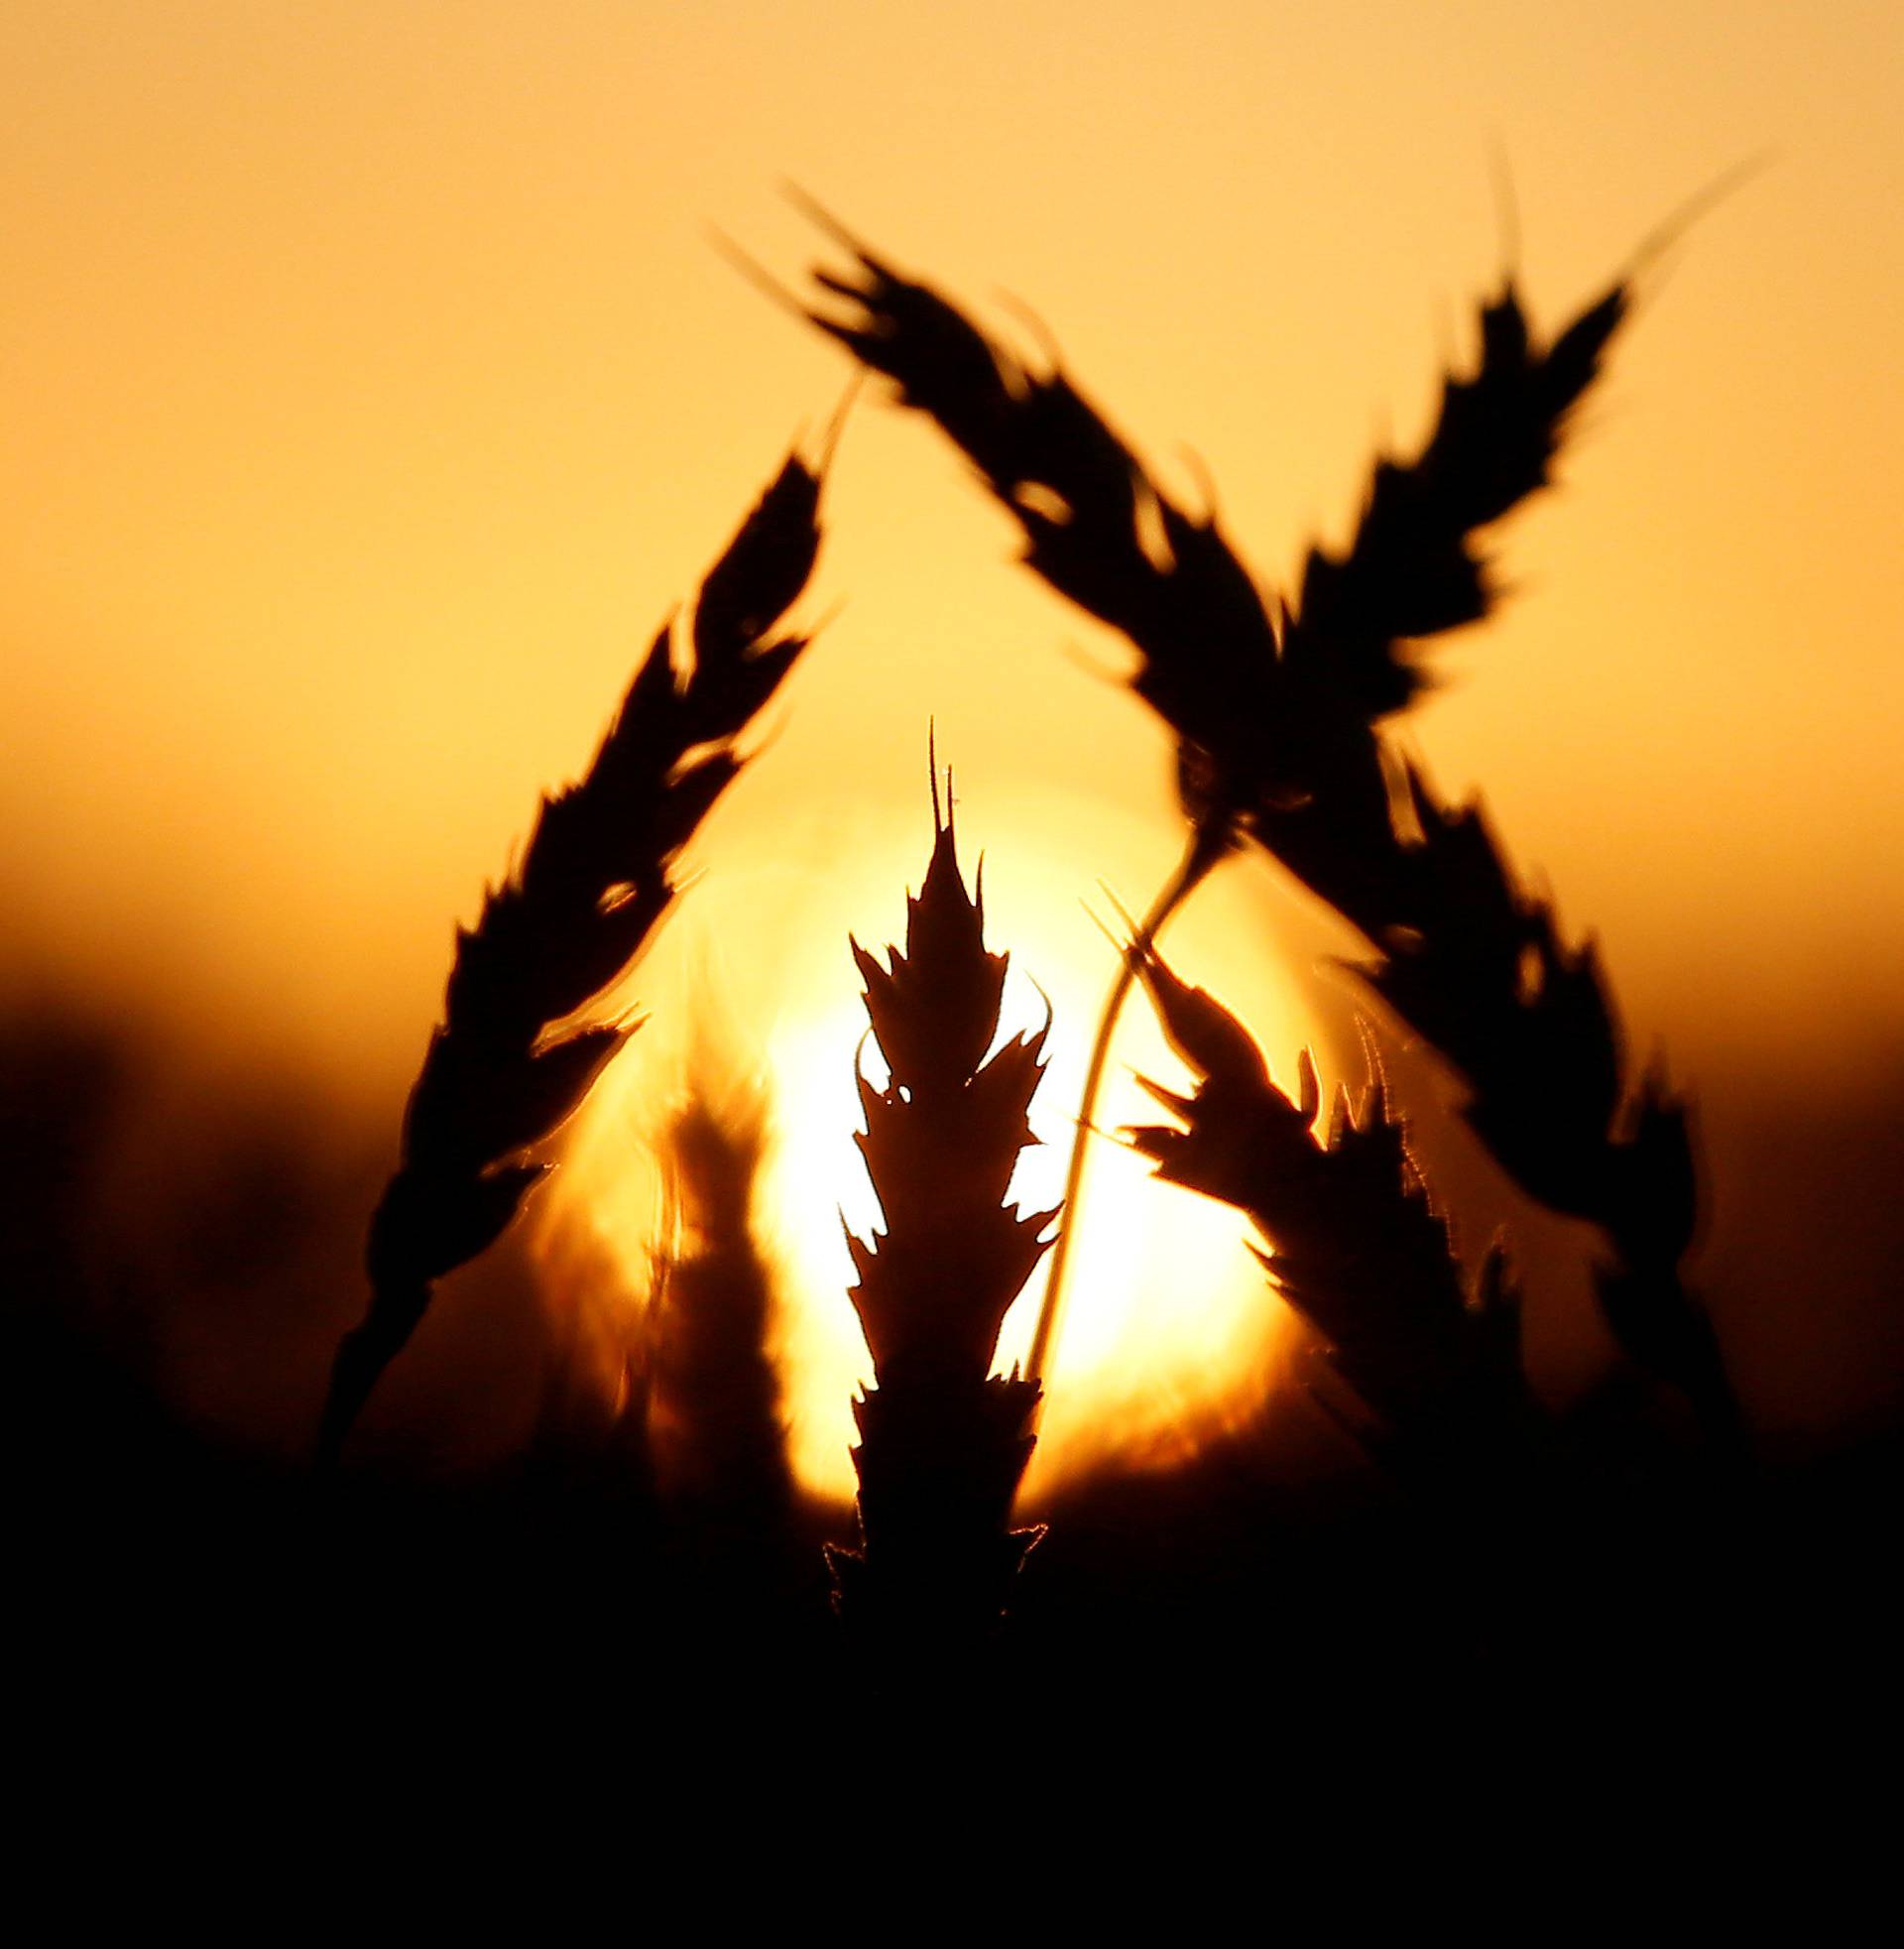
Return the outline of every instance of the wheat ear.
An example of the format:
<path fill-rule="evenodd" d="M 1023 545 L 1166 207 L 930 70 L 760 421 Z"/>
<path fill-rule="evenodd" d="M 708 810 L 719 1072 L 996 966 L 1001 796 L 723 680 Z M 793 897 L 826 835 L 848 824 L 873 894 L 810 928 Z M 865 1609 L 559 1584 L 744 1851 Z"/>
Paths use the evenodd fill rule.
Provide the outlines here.
<path fill-rule="evenodd" d="M 959 869 L 950 807 L 940 819 L 935 771 L 933 854 L 918 896 L 908 900 L 905 946 L 885 963 L 853 942 L 873 1037 L 891 1072 L 884 1088 L 858 1075 L 865 1129 L 858 1140 L 886 1225 L 871 1241 L 848 1235 L 858 1281 L 851 1292 L 874 1364 L 875 1381 L 857 1401 L 860 1549 L 830 1551 L 842 1621 L 898 1668 L 923 1672 L 912 1660 L 933 1647 L 968 1655 L 997 1626 L 1017 1569 L 1038 1532 L 1009 1528 L 1010 1508 L 1033 1448 L 1037 1383 L 991 1373 L 1005 1314 L 1040 1260 L 1056 1211 L 1025 1214 L 1004 1204 L 1020 1151 L 1033 1140 L 1025 1117 L 1041 1073 L 1045 1029 L 1007 1041 L 994 1052 L 1009 956 L 985 949 L 983 898 L 968 896 Z"/>
<path fill-rule="evenodd" d="M 727 1539 L 782 1528 L 795 1496 L 786 1456 L 780 1376 L 773 1355 L 775 1302 L 773 1275 L 755 1235 L 754 1207 L 768 1141 L 767 1096 L 757 1080 L 736 1077 L 716 1096 L 699 1086 L 669 1120 L 657 1146 L 662 1168 L 666 1234 L 656 1255 L 656 1279 L 647 1331 L 647 1401 L 659 1495 L 670 1507 L 691 1510 L 700 1527 Z"/>
<path fill-rule="evenodd" d="M 377 1381 L 424 1316 L 434 1281 L 489 1248 L 548 1166 L 528 1155 L 577 1109 L 592 1082 L 632 1031 L 623 1025 L 561 1028 L 618 980 L 646 945 L 676 896 L 672 864 L 745 761 L 737 741 L 794 665 L 807 639 L 774 632 L 808 580 L 818 552 L 821 471 L 790 454 L 701 585 L 690 625 L 674 619 L 655 635 L 585 777 L 542 802 L 518 870 L 487 895 L 475 927 L 459 930 L 444 1006 L 405 1112 L 400 1162 L 372 1218 L 366 1258 L 372 1296 L 363 1322 L 344 1336 L 336 1354 L 316 1445 L 319 1466 L 331 1465 Z"/>
<path fill-rule="evenodd" d="M 1472 1293 L 1465 1287 L 1445 1218 L 1431 1199 L 1377 1070 L 1359 1113 L 1338 1090 L 1326 1128 L 1318 1129 L 1322 1099 L 1312 1058 L 1303 1050 L 1295 1102 L 1274 1086 L 1260 1049 L 1242 1024 L 1208 993 L 1183 983 L 1154 951 L 1133 941 L 1128 951 L 1173 1049 L 1198 1079 L 1190 1097 L 1139 1079 L 1176 1124 L 1132 1127 L 1123 1136 L 1155 1164 L 1157 1176 L 1228 1202 L 1249 1214 L 1271 1245 L 1262 1262 L 1285 1298 L 1325 1339 L 1331 1364 L 1383 1422 L 1397 1456 L 1432 1467 L 1499 1465 L 1503 1443 L 1522 1444 L 1542 1423 L 1519 1359 L 1518 1308 L 1498 1244 L 1489 1252 Z"/>

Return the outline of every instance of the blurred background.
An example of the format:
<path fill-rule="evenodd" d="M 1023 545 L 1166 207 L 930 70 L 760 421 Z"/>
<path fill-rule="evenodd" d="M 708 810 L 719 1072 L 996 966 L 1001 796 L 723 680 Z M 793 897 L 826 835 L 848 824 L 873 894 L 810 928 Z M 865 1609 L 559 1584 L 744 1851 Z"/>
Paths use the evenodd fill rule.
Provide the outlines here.
<path fill-rule="evenodd" d="M 1268 584 L 1286 589 L 1311 539 L 1345 540 L 1374 452 L 1420 438 L 1442 370 L 1472 356 L 1474 305 L 1511 262 L 1537 318 L 1556 327 L 1622 271 L 1655 223 L 1743 157 L 1768 164 L 1656 265 L 1548 494 L 1501 538 L 1502 611 L 1442 653 L 1446 685 L 1398 728 L 1446 793 L 1482 790 L 1511 858 L 1602 950 L 1637 1054 L 1660 1048 L 1698 1101 L 1712 1203 L 1698 1274 L 1754 1429 L 1771 1451 L 1831 1450 L 1893 1423 L 1904 1378 L 1904 806 L 1896 788 L 1904 608 L 1900 18 L 1887 4 L 1334 5 L 658 0 L 338 0 L 322 8 L 16 0 L 0 14 L 0 160 L 10 186 L 1 287 L 0 1024 L 14 1275 L 119 1378 L 100 1413 L 174 1415 L 241 1453 L 296 1454 L 313 1425 L 331 1344 L 362 1306 L 356 1258 L 453 945 L 546 790 L 581 770 L 642 647 L 710 561 L 794 437 L 834 412 L 847 362 L 735 273 L 710 225 L 795 287 L 827 244 L 775 187 L 789 179 L 1021 345 L 1048 331 L 1081 385 L 1193 501 L 1207 477 L 1229 532 Z M 1166 739 L 1119 683 L 1120 649 L 1012 565 L 1012 531 L 930 430 L 870 396 L 854 409 L 827 493 L 829 539 L 806 616 L 833 611 L 752 767 L 694 849 L 700 882 L 628 993 L 654 1017 L 570 1135 L 571 1164 L 505 1265 L 452 1287 L 364 1424 L 372 1450 L 429 1474 L 506 1453 L 534 1418 L 552 1342 L 529 1258 L 639 1286 L 653 1218 L 643 1137 L 679 1087 L 696 1025 L 773 1088 L 768 1224 L 785 1277 L 795 1457 L 810 1487 L 839 1493 L 855 1343 L 833 1205 L 860 1196 L 849 1133 L 859 998 L 844 939 L 893 940 L 927 854 L 926 726 L 955 770 L 968 868 L 983 850 L 993 939 L 1051 997 L 1059 1027 L 1042 1130 L 1060 1146 L 1110 955 L 1080 903 L 1147 899 L 1178 845 Z M 1055 1369 L 1046 1487 L 1108 1446 L 1157 1458 L 1257 1382 L 1282 1320 L 1222 1215 L 1111 1158 L 1097 1194 L 1124 1222 Z M 1237 864 L 1181 920 L 1172 958 L 1247 1014 L 1285 1083 L 1306 1040 L 1332 1083 L 1364 1073 L 1347 934 L 1262 864 Z M 1558 1397 L 1590 1386 L 1611 1356 L 1585 1295 L 1586 1236 L 1526 1212 L 1462 1144 L 1434 1063 L 1390 1054 L 1470 1246 L 1507 1218 L 1524 1238 L 1534 1378 Z"/>

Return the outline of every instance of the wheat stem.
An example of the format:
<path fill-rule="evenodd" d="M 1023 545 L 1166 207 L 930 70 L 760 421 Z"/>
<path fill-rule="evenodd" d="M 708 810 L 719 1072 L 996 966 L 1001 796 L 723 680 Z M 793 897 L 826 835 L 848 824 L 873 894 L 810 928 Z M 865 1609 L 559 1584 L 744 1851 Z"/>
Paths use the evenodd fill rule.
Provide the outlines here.
<path fill-rule="evenodd" d="M 1166 923 L 1223 856 L 1231 844 L 1227 821 L 1211 814 L 1196 825 L 1180 861 L 1137 927 L 1130 955 L 1123 960 L 1100 1017 L 1085 1079 L 1062 1198 L 1066 1221 L 1053 1248 L 1051 1268 L 1024 1370 L 1027 1380 L 1040 1380 L 1054 1347 L 1061 1317 L 1071 1242 L 1076 1233 L 1097 1103 L 1121 1012 L 1134 982 L 1136 962 L 1152 947 Z"/>

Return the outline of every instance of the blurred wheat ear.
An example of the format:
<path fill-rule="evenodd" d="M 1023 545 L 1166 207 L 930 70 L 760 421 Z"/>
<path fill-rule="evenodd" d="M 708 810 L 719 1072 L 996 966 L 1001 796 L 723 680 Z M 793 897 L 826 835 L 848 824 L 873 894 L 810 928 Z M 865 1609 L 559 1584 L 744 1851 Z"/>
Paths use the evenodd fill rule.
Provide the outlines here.
<path fill-rule="evenodd" d="M 570 1116 L 632 1029 L 622 1026 L 562 1027 L 615 983 L 647 944 L 675 898 L 672 864 L 745 761 L 738 740 L 792 668 L 807 639 L 774 632 L 808 580 L 818 553 L 821 471 L 790 454 L 701 585 L 690 623 L 664 624 L 641 665 L 585 777 L 542 802 L 519 869 L 488 894 L 475 927 L 459 930 L 442 1023 L 435 1029 L 405 1114 L 400 1164 L 372 1218 L 366 1258 L 372 1296 L 364 1321 L 341 1340 L 316 1443 L 319 1467 L 333 1465 L 364 1401 L 424 1315 L 434 1281 L 486 1250 L 507 1227 L 547 1166 L 529 1155 Z"/>
<path fill-rule="evenodd" d="M 872 1033 L 891 1073 L 884 1089 L 859 1074 L 865 1130 L 858 1140 L 886 1224 L 871 1242 L 848 1235 L 858 1280 L 851 1292 L 877 1375 L 855 1405 L 861 1548 L 829 1551 L 843 1623 L 910 1680 L 937 1682 L 933 1653 L 967 1658 L 997 1626 L 1015 1576 L 1038 1531 L 1010 1529 L 1010 1509 L 1032 1451 L 1037 1383 L 991 1373 L 1006 1313 L 1043 1255 L 1056 1211 L 1025 1214 L 1004 1204 L 1020 1150 L 1033 1141 L 1025 1116 L 1039 1080 L 1046 1029 L 1010 1040 L 986 1058 L 998 1034 L 1008 956 L 985 949 L 983 896 L 968 897 L 958 866 L 950 807 L 941 821 L 934 769 L 934 850 L 919 895 L 908 900 L 905 947 L 884 963 L 854 942 Z"/>
<path fill-rule="evenodd" d="M 1617 1254 L 1600 1278 L 1604 1312 L 1627 1353 L 1689 1393 L 1716 1435 L 1731 1440 L 1737 1420 L 1711 1329 L 1677 1273 L 1694 1231 L 1696 1177 L 1682 1107 L 1656 1078 L 1629 1086 L 1611 1009 L 1592 953 L 1562 947 L 1546 908 L 1521 896 L 1473 812 L 1447 812 L 1409 772 L 1415 834 L 1399 830 L 1390 783 L 1405 767 L 1385 750 L 1377 724 L 1407 706 L 1427 681 L 1420 645 L 1488 614 L 1495 594 L 1476 537 L 1545 485 L 1571 417 L 1631 305 L 1621 278 L 1545 342 L 1536 337 L 1511 279 L 1479 311 L 1479 359 L 1470 375 L 1447 377 L 1434 429 L 1413 460 L 1378 459 L 1353 543 L 1342 557 L 1311 550 L 1295 601 L 1268 599 L 1213 521 L 1180 508 L 1061 370 L 1037 371 L 991 338 L 934 291 L 901 275 L 822 210 L 807 207 L 854 259 L 848 274 L 816 270 L 822 305 L 803 313 L 943 428 L 1021 527 L 1026 563 L 1055 590 L 1125 635 L 1140 655 L 1133 686 L 1175 734 L 1182 803 L 1191 828 L 1181 864 L 1136 930 L 1141 951 L 1233 845 L 1255 842 L 1354 924 L 1378 953 L 1364 971 L 1386 1005 L 1439 1048 L 1474 1088 L 1469 1123 L 1531 1195 L 1604 1226 Z M 1112 1032 L 1132 976 L 1120 968 L 1096 1037 L 1065 1194 L 1073 1220 Z M 1062 1305 L 1068 1247 L 1060 1240 L 1027 1371 L 1040 1374 Z"/>
<path fill-rule="evenodd" d="M 659 1495 L 668 1506 L 692 1513 L 697 1527 L 718 1537 L 739 1533 L 750 1540 L 782 1529 L 794 1496 L 786 1455 L 779 1376 L 771 1351 L 775 1300 L 772 1273 L 754 1238 L 752 1208 L 767 1142 L 767 1099 L 758 1081 L 734 1076 L 724 1090 L 710 1090 L 706 1079 L 720 1070 L 703 1053 L 689 1098 L 669 1120 L 659 1143 L 668 1230 L 658 1252 L 655 1287 L 648 1320 L 645 1398 Z"/>

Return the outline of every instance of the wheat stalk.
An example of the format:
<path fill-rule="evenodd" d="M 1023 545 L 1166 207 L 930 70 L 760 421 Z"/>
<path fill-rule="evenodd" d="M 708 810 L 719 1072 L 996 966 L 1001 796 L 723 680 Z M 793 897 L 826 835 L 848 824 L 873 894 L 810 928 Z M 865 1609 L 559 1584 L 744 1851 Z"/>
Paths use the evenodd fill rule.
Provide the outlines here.
<path fill-rule="evenodd" d="M 1009 1529 L 1010 1509 L 1034 1445 L 1032 1426 L 1041 1392 L 1035 1381 L 991 1373 L 1004 1316 L 1043 1254 L 1056 1210 L 1026 1214 L 1004 1203 L 1020 1151 L 1033 1141 L 1025 1116 L 1040 1077 L 1046 1029 L 1009 1040 L 994 1052 L 1009 956 L 985 949 L 983 896 L 968 897 L 958 866 L 951 808 L 941 818 L 934 762 L 934 849 L 918 896 L 908 899 L 905 946 L 882 962 L 853 941 L 873 1037 L 890 1070 L 884 1088 L 858 1074 L 865 1129 L 857 1138 L 886 1225 L 871 1241 L 847 1234 L 858 1280 L 851 1291 L 877 1377 L 855 1403 L 861 1548 L 830 1551 L 842 1621 L 916 1678 L 927 1672 L 913 1661 L 935 1649 L 967 1654 L 995 1628 L 1034 1531 Z"/>
<path fill-rule="evenodd" d="M 497 1240 L 548 1166 L 528 1155 L 577 1109 L 592 1082 L 633 1030 L 624 1024 L 562 1029 L 625 973 L 675 900 L 674 861 L 745 761 L 737 741 L 791 669 L 807 639 L 774 632 L 810 577 L 820 540 L 817 513 L 823 468 L 789 455 L 701 585 L 689 626 L 674 618 L 655 635 L 585 777 L 542 802 L 518 869 L 487 894 L 475 927 L 459 930 L 444 1006 L 405 1112 L 401 1159 L 372 1218 L 366 1259 L 372 1293 L 364 1320 L 342 1338 L 334 1363 L 316 1447 L 320 1466 L 331 1465 L 378 1379 L 423 1317 L 435 1281 Z"/>
<path fill-rule="evenodd" d="M 1294 604 L 1269 603 L 1216 525 L 1179 507 L 1061 370 L 1038 371 L 993 340 L 935 292 L 902 276 L 816 205 L 807 206 L 855 259 L 850 275 L 817 270 L 818 286 L 849 311 L 796 307 L 942 426 L 1023 530 L 1025 561 L 1053 588 L 1125 635 L 1140 654 L 1133 685 L 1176 734 L 1181 798 L 1193 825 L 1183 862 L 1137 932 L 1141 951 L 1233 843 L 1253 840 L 1350 920 L 1378 951 L 1365 971 L 1387 1005 L 1444 1052 L 1475 1089 L 1469 1121 L 1530 1194 L 1604 1225 L 1619 1257 L 1599 1276 L 1605 1313 L 1627 1351 L 1688 1391 L 1720 1431 L 1735 1419 L 1706 1316 L 1680 1283 L 1676 1266 L 1692 1237 L 1694 1172 L 1683 1111 L 1655 1076 L 1628 1090 L 1612 1015 L 1591 951 L 1563 948 L 1546 910 L 1520 896 L 1490 850 L 1492 882 L 1443 870 L 1476 857 L 1477 814 L 1443 812 L 1412 771 L 1408 788 L 1426 842 L 1398 833 L 1379 720 L 1405 707 L 1425 682 L 1418 645 L 1487 613 L 1494 594 L 1476 536 L 1545 484 L 1570 417 L 1631 305 L 1629 281 L 1621 278 L 1545 344 L 1535 339 L 1511 279 L 1480 311 L 1480 361 L 1471 376 L 1446 378 L 1434 430 L 1413 461 L 1378 460 L 1354 542 L 1340 559 L 1312 549 Z M 1127 962 L 1113 984 L 1089 1071 L 1068 1186 L 1073 1218 L 1111 1034 L 1132 977 Z M 1470 993 L 1438 978 L 1441 967 L 1490 958 L 1501 944 L 1525 987 L 1492 979 Z M 1029 1371 L 1039 1373 L 1063 1303 L 1066 1248 L 1059 1242 Z M 1498 934 L 1471 939 L 1470 894 Z M 1588 1074 L 1611 1083 L 1595 1098 L 1580 1086 Z M 1532 1130 L 1545 1114 L 1557 1135 L 1545 1143 Z"/>

